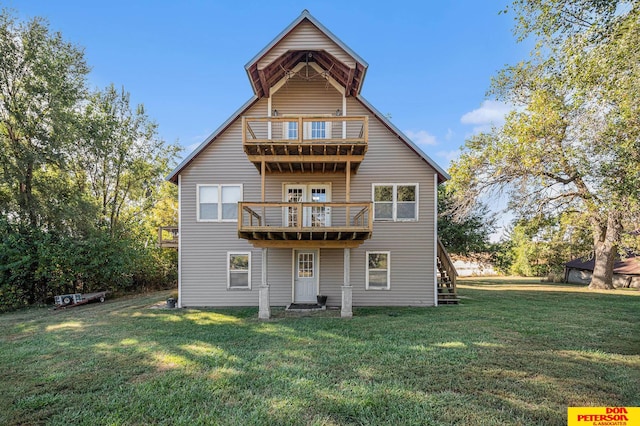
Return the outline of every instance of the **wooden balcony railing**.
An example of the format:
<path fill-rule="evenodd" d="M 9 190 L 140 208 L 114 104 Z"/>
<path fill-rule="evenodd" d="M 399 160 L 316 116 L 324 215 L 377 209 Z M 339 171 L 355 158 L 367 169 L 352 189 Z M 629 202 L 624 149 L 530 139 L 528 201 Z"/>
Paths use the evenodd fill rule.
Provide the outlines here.
<path fill-rule="evenodd" d="M 163 226 L 158 228 L 158 246 L 164 248 L 178 248 L 179 234 L 179 228 L 176 226 Z"/>
<path fill-rule="evenodd" d="M 249 145 L 278 143 L 291 144 L 309 143 L 314 144 L 347 144 L 366 145 L 368 141 L 368 116 L 310 116 L 301 115 L 297 116 L 261 117 L 251 117 L 245 116 L 241 119 L 243 124 L 242 133 L 243 144 Z M 314 129 L 315 123 L 320 126 Z"/>
<path fill-rule="evenodd" d="M 457 279 L 458 275 L 452 260 L 451 259 L 440 238 L 437 239 L 437 258 L 438 268 L 440 275 L 439 287 L 442 289 L 446 288 L 448 292 L 455 294 L 457 290 Z"/>
<path fill-rule="evenodd" d="M 242 117 L 242 134 L 243 148 L 250 161 L 260 169 L 262 163 L 265 163 L 267 172 L 344 171 L 347 163 L 355 172 L 363 160 L 368 147 L 368 116 L 300 116 L 256 117 Z"/>
<path fill-rule="evenodd" d="M 373 227 L 373 207 L 371 202 L 302 202 L 298 203 L 280 202 L 239 202 L 238 223 L 238 237 L 250 240 L 255 247 L 355 247 L 361 244 L 366 239 L 371 238 Z"/>

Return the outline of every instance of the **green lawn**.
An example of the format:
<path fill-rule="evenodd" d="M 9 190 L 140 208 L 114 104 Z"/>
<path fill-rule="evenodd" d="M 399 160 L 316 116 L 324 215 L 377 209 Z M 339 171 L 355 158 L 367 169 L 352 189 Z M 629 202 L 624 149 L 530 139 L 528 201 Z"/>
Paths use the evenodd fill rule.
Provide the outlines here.
<path fill-rule="evenodd" d="M 317 316 L 294 317 L 276 309 L 273 321 L 258 322 L 256 309 L 166 310 L 151 307 L 168 296 L 167 292 L 116 300 L 60 311 L 36 309 L 0 315 L 0 378 L 0 424 L 265 424 L 357 424 L 566 425 L 566 406 L 640 406 L 640 292 L 619 290 L 606 293 L 585 292 L 582 287 L 536 283 L 531 281 L 471 280 L 460 283 L 461 305 L 436 308 L 355 308 L 352 320 L 337 318 L 339 311 Z"/>

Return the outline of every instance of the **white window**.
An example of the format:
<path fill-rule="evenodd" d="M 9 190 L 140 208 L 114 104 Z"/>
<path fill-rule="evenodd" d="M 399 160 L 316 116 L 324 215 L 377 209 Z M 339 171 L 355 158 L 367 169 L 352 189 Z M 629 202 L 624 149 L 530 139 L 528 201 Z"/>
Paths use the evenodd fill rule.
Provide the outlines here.
<path fill-rule="evenodd" d="M 306 121 L 304 127 L 304 139 L 331 139 L 331 122 L 327 121 Z"/>
<path fill-rule="evenodd" d="M 315 122 L 311 122 L 311 139 L 325 139 L 326 137 L 326 122 L 322 121 L 322 122 L 313 121 Z"/>
<path fill-rule="evenodd" d="M 298 139 L 298 123 L 299 122 L 296 121 L 292 122 L 286 122 L 285 125 L 285 139 Z"/>
<path fill-rule="evenodd" d="M 251 289 L 251 252 L 228 252 L 227 267 L 227 289 Z"/>
<path fill-rule="evenodd" d="M 390 251 L 367 251 L 366 254 L 367 258 L 366 275 L 366 290 L 386 290 L 390 289 Z"/>
<path fill-rule="evenodd" d="M 198 203 L 197 218 L 198 221 L 237 221 L 238 209 L 237 203 L 242 200 L 242 185 L 197 185 L 197 205 Z"/>
<path fill-rule="evenodd" d="M 313 139 L 331 139 L 332 135 L 332 121 L 310 121 L 313 119 L 305 119 L 301 130 L 299 127 L 299 121 L 284 121 L 282 127 L 282 135 L 283 139 L 296 140 L 300 137 L 299 132 L 302 131 L 304 140 Z"/>
<path fill-rule="evenodd" d="M 283 208 L 284 222 L 285 226 L 292 227 L 298 226 L 307 227 L 331 227 L 331 207 L 325 205 L 319 206 L 311 206 L 307 205 L 302 211 L 302 217 L 298 210 L 298 206 L 288 206 Z M 292 184 L 284 184 L 284 201 L 291 203 L 311 202 L 316 203 L 326 203 L 331 201 L 331 183 Z"/>
<path fill-rule="evenodd" d="M 418 219 L 418 184 L 373 184 L 374 220 L 381 221 L 414 221 Z"/>

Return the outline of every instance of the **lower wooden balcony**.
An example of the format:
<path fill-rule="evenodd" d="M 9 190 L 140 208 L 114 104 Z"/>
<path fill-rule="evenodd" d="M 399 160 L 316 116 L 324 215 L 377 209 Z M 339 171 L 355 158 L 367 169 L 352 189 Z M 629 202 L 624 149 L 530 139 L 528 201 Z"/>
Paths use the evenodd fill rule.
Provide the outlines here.
<path fill-rule="evenodd" d="M 373 205 L 369 202 L 238 202 L 238 237 L 249 240 L 255 247 L 277 247 L 288 248 L 301 247 L 344 248 L 357 247 L 372 236 L 373 226 Z"/>
<path fill-rule="evenodd" d="M 158 228 L 158 246 L 162 248 L 178 248 L 179 236 L 179 231 L 178 226 L 162 226 Z"/>

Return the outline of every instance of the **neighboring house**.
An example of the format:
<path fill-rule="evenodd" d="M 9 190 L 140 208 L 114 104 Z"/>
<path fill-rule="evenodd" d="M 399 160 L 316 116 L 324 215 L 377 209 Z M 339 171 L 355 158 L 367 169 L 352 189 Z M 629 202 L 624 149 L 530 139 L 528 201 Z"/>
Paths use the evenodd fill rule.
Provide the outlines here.
<path fill-rule="evenodd" d="M 459 277 L 484 276 L 496 276 L 500 274 L 494 267 L 489 258 L 489 254 L 481 258 L 475 257 L 469 257 L 458 255 L 452 255 L 453 264 L 457 272 Z"/>
<path fill-rule="evenodd" d="M 619 288 L 640 288 L 640 258 L 635 254 L 629 254 L 624 259 L 618 258 L 614 265 L 613 286 Z M 595 258 L 588 259 L 578 258 L 565 264 L 565 282 L 579 284 L 590 284 L 595 264 Z"/>
<path fill-rule="evenodd" d="M 305 10 L 245 66 L 255 95 L 215 131 L 167 177 L 179 188 L 179 306 L 259 306 L 259 318 L 269 318 L 271 306 L 315 303 L 318 295 L 328 296 L 327 306 L 341 307 L 342 316 L 352 316 L 352 306 L 434 306 L 438 304 L 436 207 L 437 185 L 449 178 L 445 172 L 360 95 L 368 64 Z"/>

